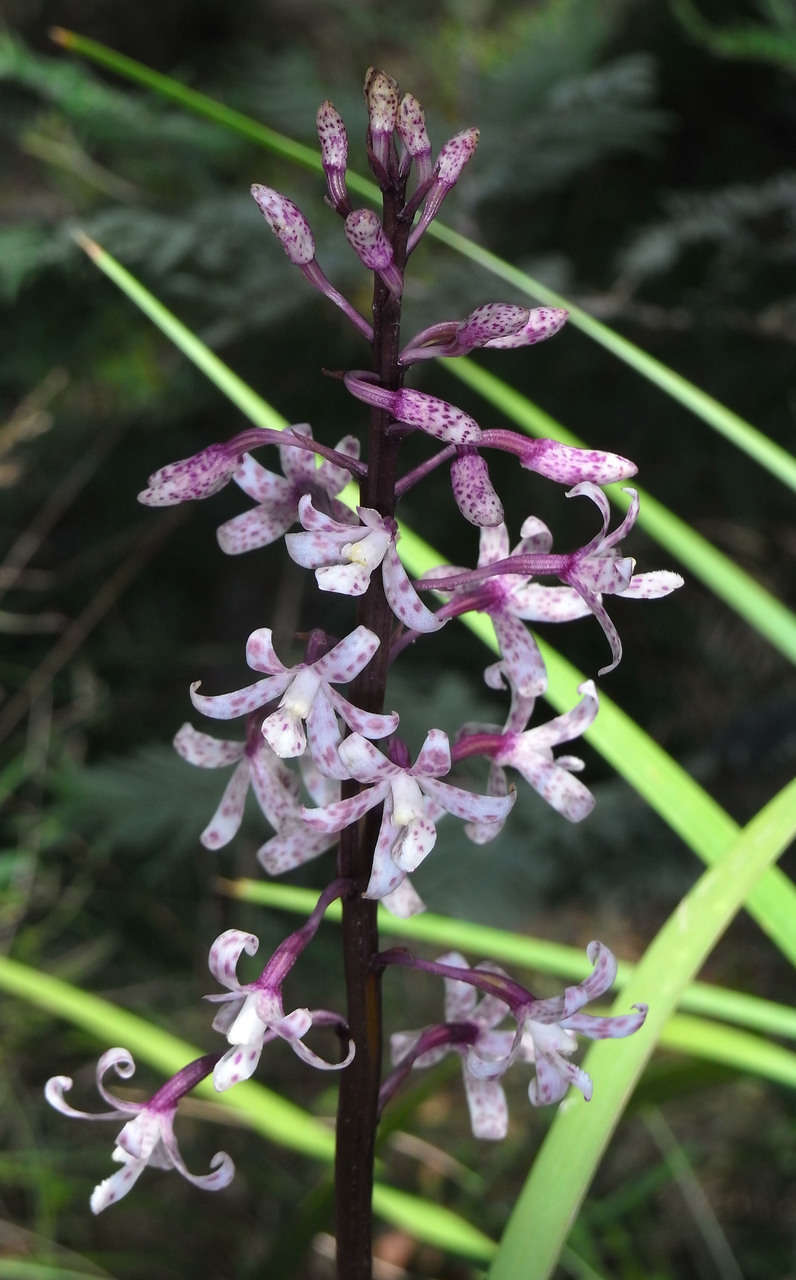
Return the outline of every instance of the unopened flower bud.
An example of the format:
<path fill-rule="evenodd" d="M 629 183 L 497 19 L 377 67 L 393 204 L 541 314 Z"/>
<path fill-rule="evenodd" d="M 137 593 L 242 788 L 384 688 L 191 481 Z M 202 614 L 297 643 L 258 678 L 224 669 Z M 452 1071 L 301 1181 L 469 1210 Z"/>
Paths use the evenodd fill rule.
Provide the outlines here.
<path fill-rule="evenodd" d="M 344 121 L 331 102 L 327 99 L 319 107 L 316 118 L 316 125 L 321 151 L 322 164 L 325 172 L 330 200 L 336 209 L 347 210 L 349 206 L 345 177 L 348 154 L 348 140 Z"/>
<path fill-rule="evenodd" d="M 251 188 L 251 193 L 270 228 L 278 238 L 288 258 L 293 264 L 301 266 L 310 263 L 315 257 L 315 242 L 308 222 L 296 205 L 288 198 L 265 185 L 255 184 Z"/>
<path fill-rule="evenodd" d="M 451 404 L 431 395 L 408 388 L 392 390 L 379 386 L 372 381 L 373 374 L 362 371 L 350 371 L 344 375 L 344 383 L 349 392 L 364 402 L 386 410 L 398 421 L 418 428 L 437 438 L 453 444 L 465 444 L 478 442 L 482 434 L 477 422 L 462 410 Z"/>
<path fill-rule="evenodd" d="M 405 94 L 399 105 L 397 124 L 397 129 L 408 155 L 402 163 L 402 171 L 408 168 L 410 162 L 415 161 L 418 186 L 427 181 L 431 175 L 431 145 L 426 128 L 424 111 L 419 101 L 411 94 Z"/>
<path fill-rule="evenodd" d="M 527 311 L 527 320 L 519 330 L 492 338 L 483 344 L 488 348 L 511 349 L 533 344 L 547 339 L 559 332 L 568 318 L 568 312 L 561 308 L 539 307 Z"/>
<path fill-rule="evenodd" d="M 479 130 L 473 127 L 462 131 L 446 142 L 440 150 L 434 168 L 434 180 L 429 190 L 419 221 L 409 237 L 407 249 L 410 253 L 431 222 L 437 215 L 443 201 L 448 193 L 456 183 L 464 167 L 476 150 L 480 134 Z"/>
<path fill-rule="evenodd" d="M 390 140 L 395 128 L 398 111 L 398 83 L 385 73 L 371 66 L 366 74 L 363 90 L 368 109 L 370 132 L 370 144 L 375 158 L 384 169 L 388 168 Z"/>
<path fill-rule="evenodd" d="M 486 462 L 473 446 L 465 446 L 451 464 L 451 481 L 454 498 L 463 517 L 477 527 L 490 527 L 499 525 L 503 519 L 503 507 L 491 483 Z"/>
<path fill-rule="evenodd" d="M 400 273 L 393 263 L 393 250 L 378 217 L 372 210 L 360 209 L 349 214 L 345 223 L 345 230 L 348 241 L 362 262 L 368 269 L 378 272 L 385 283 L 396 296 L 402 292 L 402 279 Z"/>

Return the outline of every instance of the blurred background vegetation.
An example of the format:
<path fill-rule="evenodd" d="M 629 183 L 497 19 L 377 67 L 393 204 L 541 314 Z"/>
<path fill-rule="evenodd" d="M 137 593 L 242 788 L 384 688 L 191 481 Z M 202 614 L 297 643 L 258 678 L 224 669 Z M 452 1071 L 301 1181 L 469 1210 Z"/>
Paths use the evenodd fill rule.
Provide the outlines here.
<path fill-rule="evenodd" d="M 206 947 L 231 924 L 259 933 L 265 953 L 292 923 L 217 895 L 213 875 L 255 875 L 253 852 L 264 837 L 255 814 L 231 848 L 210 856 L 196 840 L 217 800 L 220 780 L 184 765 L 169 743 L 188 713 L 187 684 L 200 675 L 213 692 L 245 682 L 244 637 L 269 623 L 286 658 L 295 632 L 314 624 L 317 598 L 279 548 L 231 561 L 216 550 L 214 527 L 247 504 L 237 491 L 174 513 L 141 509 L 134 498 L 153 469 L 240 429 L 244 420 L 91 266 L 69 236 L 79 225 L 128 266 L 284 415 L 331 443 L 363 422 L 359 409 L 322 371 L 362 364 L 362 343 L 290 267 L 248 196 L 252 180 L 285 190 L 311 218 L 325 272 L 365 311 L 367 281 L 322 199 L 321 182 L 245 141 L 55 49 L 46 32 L 54 22 L 102 41 L 310 144 L 317 103 L 329 95 L 348 121 L 354 168 L 364 169 L 362 71 L 376 62 L 423 100 L 434 146 L 470 122 L 481 126 L 480 152 L 444 208 L 445 220 L 570 297 L 785 444 L 792 440 L 794 344 L 796 340 L 795 8 L 786 0 L 578 0 L 345 3 L 341 0 L 171 0 L 118 7 L 90 0 L 8 0 L 0 48 L 0 123 L 8 159 L 0 199 L 0 291 L 6 312 L 0 359 L 1 715 L 3 738 L 0 938 L 4 952 L 103 994 L 208 1047 Z M 90 1188 L 109 1171 L 110 1129 L 69 1124 L 43 1108 L 40 1086 L 51 1072 L 76 1073 L 76 1105 L 93 1107 L 90 1062 L 106 1046 L 34 1009 L 2 1001 L 0 1257 L 55 1260 L 56 1268 L 125 1277 L 327 1276 L 328 1199 L 317 1167 L 238 1132 L 183 1120 L 180 1135 L 190 1168 L 223 1145 L 240 1167 L 234 1188 L 207 1202 L 179 1179 L 146 1174 L 125 1207 L 95 1222 L 86 1210 Z M 620 1129 L 572 1238 L 593 1273 L 624 1277 L 784 1276 L 788 1268 L 787 1177 L 792 1159 L 792 1099 L 774 1086 L 660 1054 Z M 579 945 L 599 935 L 626 959 L 637 956 L 700 869 L 672 832 L 586 748 L 598 806 L 588 823 L 572 829 L 525 793 L 499 845 L 476 850 L 451 825 L 416 881 L 430 908 Z M 784 658 L 698 583 L 660 605 L 615 604 L 626 657 L 606 689 L 740 821 L 749 819 L 793 772 L 796 689 Z M 587 441 L 636 459 L 643 485 L 778 596 L 786 596 L 796 539 L 788 491 L 689 414 L 576 331 L 564 332 L 552 344 L 483 361 Z M 468 1135 L 459 1078 L 443 1073 L 427 1096 L 416 1095 L 384 1152 L 391 1178 L 498 1233 L 550 1117 L 530 1111 L 519 1083 L 508 1143 L 486 1149 Z M 462 719 L 500 719 L 499 706 L 479 679 L 485 656 L 467 634 L 451 628 L 408 652 L 389 691 L 414 749 L 430 722 L 453 733 Z M 413 260 L 406 297 L 406 332 L 513 293 L 441 246 L 425 241 Z M 772 998 L 788 998 L 784 966 L 755 925 L 740 918 L 712 957 L 706 977 Z M 513 533 L 531 510 L 546 518 L 565 547 L 592 535 L 589 517 L 529 473 L 494 465 Z M 450 557 L 466 563 L 475 547 L 440 474 L 406 501 L 406 520 Z M 379 1238 L 386 1276 L 472 1277 L 476 1272 L 388 1230 Z M 264 1062 L 266 1083 L 323 1116 L 333 1114 L 333 1093 L 278 1048 Z M 333 928 L 302 961 L 295 1003 L 340 1003 Z M 388 983 L 389 1030 L 437 1018 L 438 989 L 397 976 Z M 549 637 L 589 673 L 606 660 L 604 639 L 592 619 Z M 726 1251 L 712 1249 L 672 1152 L 684 1157 L 725 1233 Z M 450 396 L 486 424 L 503 425 L 441 368 L 423 368 L 414 383 Z M 668 558 L 638 532 L 631 547 L 642 568 L 669 567 Z M 325 625 L 347 629 L 345 609 L 324 601 Z M 327 864 L 296 878 L 320 886 Z"/>

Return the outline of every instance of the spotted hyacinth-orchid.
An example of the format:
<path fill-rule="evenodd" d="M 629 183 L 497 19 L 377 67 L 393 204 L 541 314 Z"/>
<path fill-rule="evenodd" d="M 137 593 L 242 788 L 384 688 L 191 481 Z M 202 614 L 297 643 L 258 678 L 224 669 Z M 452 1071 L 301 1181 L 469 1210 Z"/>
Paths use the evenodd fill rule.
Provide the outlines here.
<path fill-rule="evenodd" d="M 327 886 L 304 925 L 281 943 L 255 981 L 242 984 L 237 977 L 237 966 L 243 952 L 253 957 L 260 946 L 256 935 L 235 929 L 225 930 L 211 945 L 208 968 L 227 993 L 206 996 L 205 1000 L 223 1005 L 212 1024 L 214 1030 L 223 1032 L 231 1047 L 219 1059 L 213 1069 L 213 1085 L 220 1092 L 251 1076 L 257 1067 L 264 1045 L 278 1038 L 286 1041 L 295 1054 L 307 1064 L 321 1070 L 343 1070 L 351 1061 L 356 1049 L 349 1039 L 346 1056 L 338 1062 L 329 1062 L 312 1051 L 303 1041 L 310 1027 L 331 1027 L 347 1033 L 346 1019 L 332 1011 L 298 1008 L 285 1015 L 281 987 L 299 956 L 315 935 L 329 903 L 350 890 L 350 883 L 337 879 Z"/>
<path fill-rule="evenodd" d="M 327 456 L 317 468 L 312 454 L 281 442 L 279 451 L 283 476 L 269 471 L 246 452 L 230 477 L 257 505 L 223 523 L 217 530 L 218 544 L 226 554 L 237 555 L 271 544 L 283 535 L 298 519 L 299 500 L 305 495 L 311 495 L 322 509 L 328 509 L 338 521 L 353 522 L 353 512 L 336 497 L 351 480 L 351 471 Z M 339 441 L 332 452 L 355 463 L 359 457 L 359 440 L 348 434 Z M 310 424 L 294 424 L 291 428 L 291 436 L 302 436 L 308 441 L 313 440 Z"/>
<path fill-rule="evenodd" d="M 606 495 L 591 481 L 583 481 L 568 491 L 566 497 L 585 496 L 595 503 L 602 516 L 602 531 L 574 553 L 552 554 L 552 535 L 545 524 L 533 517 L 533 535 L 506 558 L 493 559 L 471 571 L 423 575 L 422 586 L 427 589 L 467 591 L 504 574 L 525 575 L 522 616 L 528 620 L 558 622 L 592 613 L 597 619 L 611 647 L 612 662 L 598 671 L 600 675 L 609 674 L 621 661 L 622 647 L 618 633 L 602 602 L 603 594 L 614 594 L 633 599 L 655 599 L 669 594 L 683 584 L 681 576 L 668 570 L 635 574 L 635 560 L 619 554 L 618 545 L 635 524 L 639 507 L 637 491 L 627 488 L 631 503 L 626 516 L 616 529 L 609 533 L 610 506 Z M 552 588 L 527 582 L 530 576 L 556 576 L 566 587 Z"/>
<path fill-rule="evenodd" d="M 509 977 L 499 966 L 486 962 L 473 968 L 447 960 L 425 961 L 400 948 L 381 953 L 381 965 L 395 964 L 430 972 L 457 984 L 448 997 L 456 1011 L 479 1009 L 472 997 L 467 1000 L 457 987 L 468 985 L 481 991 L 490 1002 L 482 1010 L 480 1018 L 472 1019 L 472 1012 L 458 1020 L 474 1022 L 478 1032 L 464 1052 L 467 1074 L 480 1081 L 496 1082 L 516 1060 L 533 1063 L 536 1071 L 527 1088 L 532 1106 L 546 1106 L 560 1101 L 571 1084 L 578 1088 L 587 1102 L 592 1098 L 593 1084 L 587 1073 L 569 1060 L 577 1045 L 577 1034 L 591 1039 L 624 1038 L 638 1031 L 645 1021 L 648 1005 L 634 1003 L 632 1013 L 610 1016 L 591 1015 L 579 1012 L 585 1005 L 605 994 L 615 983 L 617 965 L 614 955 L 604 944 L 592 940 L 585 949 L 593 971 L 578 984 L 567 987 L 562 995 L 540 999 Z M 507 1012 L 515 1022 L 515 1032 L 494 1030 Z"/>
<path fill-rule="evenodd" d="M 113 1110 L 101 1113 L 89 1113 L 73 1108 L 63 1097 L 74 1085 L 70 1077 L 54 1076 L 45 1085 L 45 1098 L 51 1106 L 67 1117 L 90 1120 L 115 1121 L 127 1116 L 125 1124 L 116 1137 L 111 1159 L 122 1167 L 94 1188 L 90 1200 L 91 1212 L 98 1214 L 127 1195 L 147 1166 L 163 1169 L 175 1168 L 184 1178 L 200 1189 L 217 1192 L 228 1185 L 234 1176 L 234 1164 L 226 1152 L 218 1152 L 211 1158 L 209 1174 L 193 1175 L 184 1164 L 173 1130 L 174 1120 L 180 1099 L 211 1073 L 219 1060 L 219 1054 L 205 1055 L 188 1064 L 169 1080 L 145 1103 L 119 1098 L 108 1090 L 103 1077 L 112 1069 L 125 1081 L 135 1073 L 135 1062 L 127 1049 L 117 1047 L 109 1050 L 100 1057 L 96 1069 L 96 1084 L 101 1097 Z"/>
<path fill-rule="evenodd" d="M 374 509 L 357 507 L 361 523 L 356 526 L 338 521 L 316 510 L 310 498 L 305 496 L 299 504 L 299 516 L 304 532 L 288 534 L 285 539 L 288 552 L 292 559 L 303 567 L 314 569 L 316 581 L 321 590 L 358 597 L 367 591 L 373 571 L 381 565 L 385 596 L 395 616 L 414 631 L 427 632 L 436 630 L 444 624 L 421 601 L 400 561 L 396 548 L 397 526 L 395 520 L 383 519 Z"/>
<path fill-rule="evenodd" d="M 263 718 L 262 733 L 274 753 L 283 759 L 301 756 L 309 740 L 315 763 L 325 762 L 334 767 L 340 735 L 335 713 L 339 714 L 350 729 L 367 737 L 380 738 L 394 732 L 398 722 L 398 715 L 366 712 L 355 706 L 333 688 L 334 684 L 350 682 L 370 661 L 379 645 L 379 639 L 365 627 L 360 626 L 315 661 L 304 662 L 288 668 L 276 657 L 270 628 L 259 628 L 249 636 L 246 648 L 247 664 L 254 670 L 268 673 L 266 678 L 228 694 L 206 695 L 198 693 L 201 682 L 192 683 L 190 690 L 191 701 L 197 710 L 214 719 L 231 719 L 260 710 L 276 699 L 280 699 L 277 709 Z"/>
<path fill-rule="evenodd" d="M 384 755 L 361 735 L 351 734 L 340 746 L 339 753 L 351 776 L 365 788 L 355 795 L 320 809 L 304 809 L 303 820 L 315 830 L 330 833 L 339 831 L 355 822 L 376 805 L 383 803 L 383 815 L 374 850 L 371 874 L 365 893 L 366 898 L 380 899 L 396 890 L 408 872 L 414 871 L 431 851 L 436 841 L 436 819 L 445 812 L 467 821 L 495 822 L 505 818 L 515 800 L 514 793 L 497 797 L 481 796 L 440 780 L 452 768 L 448 736 L 440 729 L 432 729 L 426 736 L 414 765 L 409 764 L 408 752 L 394 744 L 393 751 L 403 760 L 400 764 Z"/>
<path fill-rule="evenodd" d="M 445 978 L 444 1023 L 420 1030 L 394 1033 L 390 1038 L 391 1057 L 396 1070 L 383 1082 L 380 1103 L 382 1110 L 410 1069 L 423 1069 L 434 1065 L 451 1051 L 461 1057 L 463 1079 L 473 1135 L 479 1139 L 498 1140 L 506 1136 L 508 1125 L 508 1109 L 504 1091 L 498 1079 L 490 1077 L 486 1070 L 491 1063 L 497 1063 L 502 1074 L 503 1063 L 512 1049 L 514 1034 L 511 1030 L 496 1030 L 510 1013 L 508 1004 L 493 995 L 479 993 L 476 988 L 456 979 Z M 463 969 L 469 968 L 464 956 L 456 951 L 438 957 L 438 963 Z M 504 973 L 494 966 L 484 966 L 494 972 Z"/>
<path fill-rule="evenodd" d="M 575 774 L 583 770 L 583 760 L 569 755 L 553 757 L 553 747 L 582 735 L 595 719 L 598 709 L 598 697 L 593 681 L 586 681 L 577 688 L 582 698 L 575 707 L 545 723 L 522 731 L 514 729 L 492 730 L 487 726 L 463 732 L 454 746 L 454 757 L 457 761 L 472 755 L 485 755 L 492 761 L 489 787 L 499 795 L 504 794 L 508 784 L 505 775 L 505 767 L 516 769 L 536 792 L 554 809 L 570 822 L 580 822 L 592 811 L 595 802 L 593 795 Z M 500 827 L 490 828 L 482 823 L 472 828 L 471 834 L 476 843 L 482 843 L 498 834 Z"/>

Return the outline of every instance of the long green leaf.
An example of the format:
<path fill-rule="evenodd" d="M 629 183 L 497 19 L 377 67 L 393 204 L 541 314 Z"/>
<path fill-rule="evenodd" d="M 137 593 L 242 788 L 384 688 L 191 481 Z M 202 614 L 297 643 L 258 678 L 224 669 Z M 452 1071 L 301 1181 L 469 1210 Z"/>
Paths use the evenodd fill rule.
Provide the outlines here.
<path fill-rule="evenodd" d="M 380 906 L 378 927 L 383 934 L 416 942 L 426 942 L 442 948 L 462 950 L 479 957 L 507 963 L 513 966 L 576 980 L 583 978 L 592 970 L 584 951 L 566 945 L 427 911 L 407 919 L 396 917 Z M 796 1039 L 796 1009 L 752 995 L 706 983 L 694 982 L 683 991 L 679 1004 L 680 1009 L 729 1022 L 773 1036 Z M 215 882 L 220 892 L 230 897 L 305 916 L 314 908 L 318 891 L 287 884 L 243 878 L 233 880 L 220 878 Z M 631 979 L 636 967 L 632 962 L 618 961 L 617 982 L 622 985 Z M 327 909 L 326 920 L 339 922 L 342 914 L 338 902 Z M 796 1056 L 787 1054 L 792 1061 L 791 1074 L 796 1066 Z M 780 1060 L 772 1057 L 772 1065 Z"/>
<path fill-rule="evenodd" d="M 533 1255 L 533 1280 L 545 1280 L 552 1272 L 600 1160 L 646 1062 L 681 995 L 766 868 L 772 865 L 796 833 L 796 780 L 776 795 L 745 828 L 724 856 L 703 875 L 660 930 L 616 1002 L 614 1010 L 624 1012 L 632 1003 L 650 1001 L 651 1006 L 644 1029 L 624 1041 L 594 1043 L 583 1064 L 594 1080 L 594 1097 L 588 1105 L 573 1090 L 560 1107 L 513 1211 L 489 1275 L 491 1280 L 513 1280 L 527 1273 L 527 1258 Z"/>
<path fill-rule="evenodd" d="M 428 233 L 535 301 L 568 309 L 571 323 L 675 399 L 792 488 L 796 490 L 796 460 L 789 453 L 720 402 L 556 292 L 444 224 L 434 220 Z M 57 27 L 50 33 L 58 43 L 154 91 L 308 169 L 320 173 L 322 169 L 319 153 L 183 84 L 80 34 Z M 375 202 L 380 198 L 377 186 L 349 169 L 346 180 L 351 190 Z"/>
<path fill-rule="evenodd" d="M 792 661 L 796 663 L 796 615 L 747 573 L 666 507 L 631 481 L 641 500 L 638 525 L 672 554 L 710 589 Z M 446 370 L 472 388 L 529 434 L 538 437 L 550 437 L 577 447 L 585 447 L 584 442 L 527 398 L 504 381 L 467 358 L 441 361 Z M 621 484 L 606 486 L 606 491 L 615 504 L 626 511 L 630 500 Z"/>
<path fill-rule="evenodd" d="M 0 987 L 13 996 L 29 1002 L 84 1029 L 103 1045 L 122 1044 L 137 1058 L 169 1076 L 200 1055 L 201 1050 L 108 1001 L 74 987 L 55 977 L 0 955 Z M 219 1095 L 208 1080 L 201 1082 L 195 1093 L 230 1109 L 246 1121 L 250 1128 L 270 1140 L 318 1160 L 332 1161 L 334 1153 L 334 1135 L 322 1123 L 292 1103 L 263 1086 L 249 1081 Z M 466 1256 L 486 1260 L 494 1253 L 495 1243 L 468 1222 L 445 1208 L 380 1184 L 374 1190 L 374 1208 L 383 1218 L 412 1232 L 418 1239 Z"/>
<path fill-rule="evenodd" d="M 738 825 L 686 772 L 607 697 L 601 696 L 600 713 L 587 735 L 593 745 L 705 862 L 711 863 L 725 851 L 738 833 Z M 97 266 L 204 372 L 209 379 L 256 424 L 279 426 L 285 421 L 205 346 L 126 269 L 96 243 L 83 236 L 79 240 Z M 747 908 L 786 956 L 796 963 L 796 889 L 782 873 L 772 868 L 754 888 Z M 574 705 L 583 675 L 546 644 L 539 644 L 551 679 L 546 697 L 559 711 Z M 441 561 L 440 555 L 403 524 L 401 528 L 401 556 L 415 577 Z M 461 619 L 490 649 L 498 651 L 491 621 L 483 614 L 467 614 Z M 350 502 L 356 486 L 350 485 L 341 496 Z"/>

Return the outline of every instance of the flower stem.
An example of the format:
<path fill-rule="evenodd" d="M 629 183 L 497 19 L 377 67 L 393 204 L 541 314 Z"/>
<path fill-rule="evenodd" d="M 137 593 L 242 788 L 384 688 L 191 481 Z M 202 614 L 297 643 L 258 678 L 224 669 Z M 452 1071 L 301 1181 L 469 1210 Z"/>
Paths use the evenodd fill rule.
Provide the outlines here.
<path fill-rule="evenodd" d="M 337 874 L 354 880 L 361 893 L 343 900 L 343 953 L 348 1000 L 347 1019 L 357 1053 L 349 1067 L 341 1073 L 336 1144 L 337 1263 L 339 1280 L 372 1280 L 372 1195 L 374 1150 L 381 1071 L 382 1041 L 381 980 L 371 961 L 378 952 L 377 903 L 360 897 L 368 882 L 381 818 L 379 807 L 342 833 Z M 380 575 L 374 575 L 359 607 L 357 621 L 378 635 L 381 643 L 373 659 L 352 684 L 351 699 L 362 709 L 379 713 L 383 709 L 393 623 Z M 371 410 L 367 455 L 368 471 L 362 485 L 362 503 L 390 519 L 394 516 L 398 439 L 388 436 L 389 412 L 374 406 Z M 395 391 L 401 384 L 402 371 L 399 365 L 401 301 L 376 274 L 374 278 L 373 317 L 373 368 L 382 386 Z M 397 218 L 403 203 L 403 182 L 398 181 L 384 192 L 384 230 L 393 247 L 395 268 L 403 273 L 409 224 Z M 357 792 L 357 782 L 343 783 L 343 798 Z"/>

